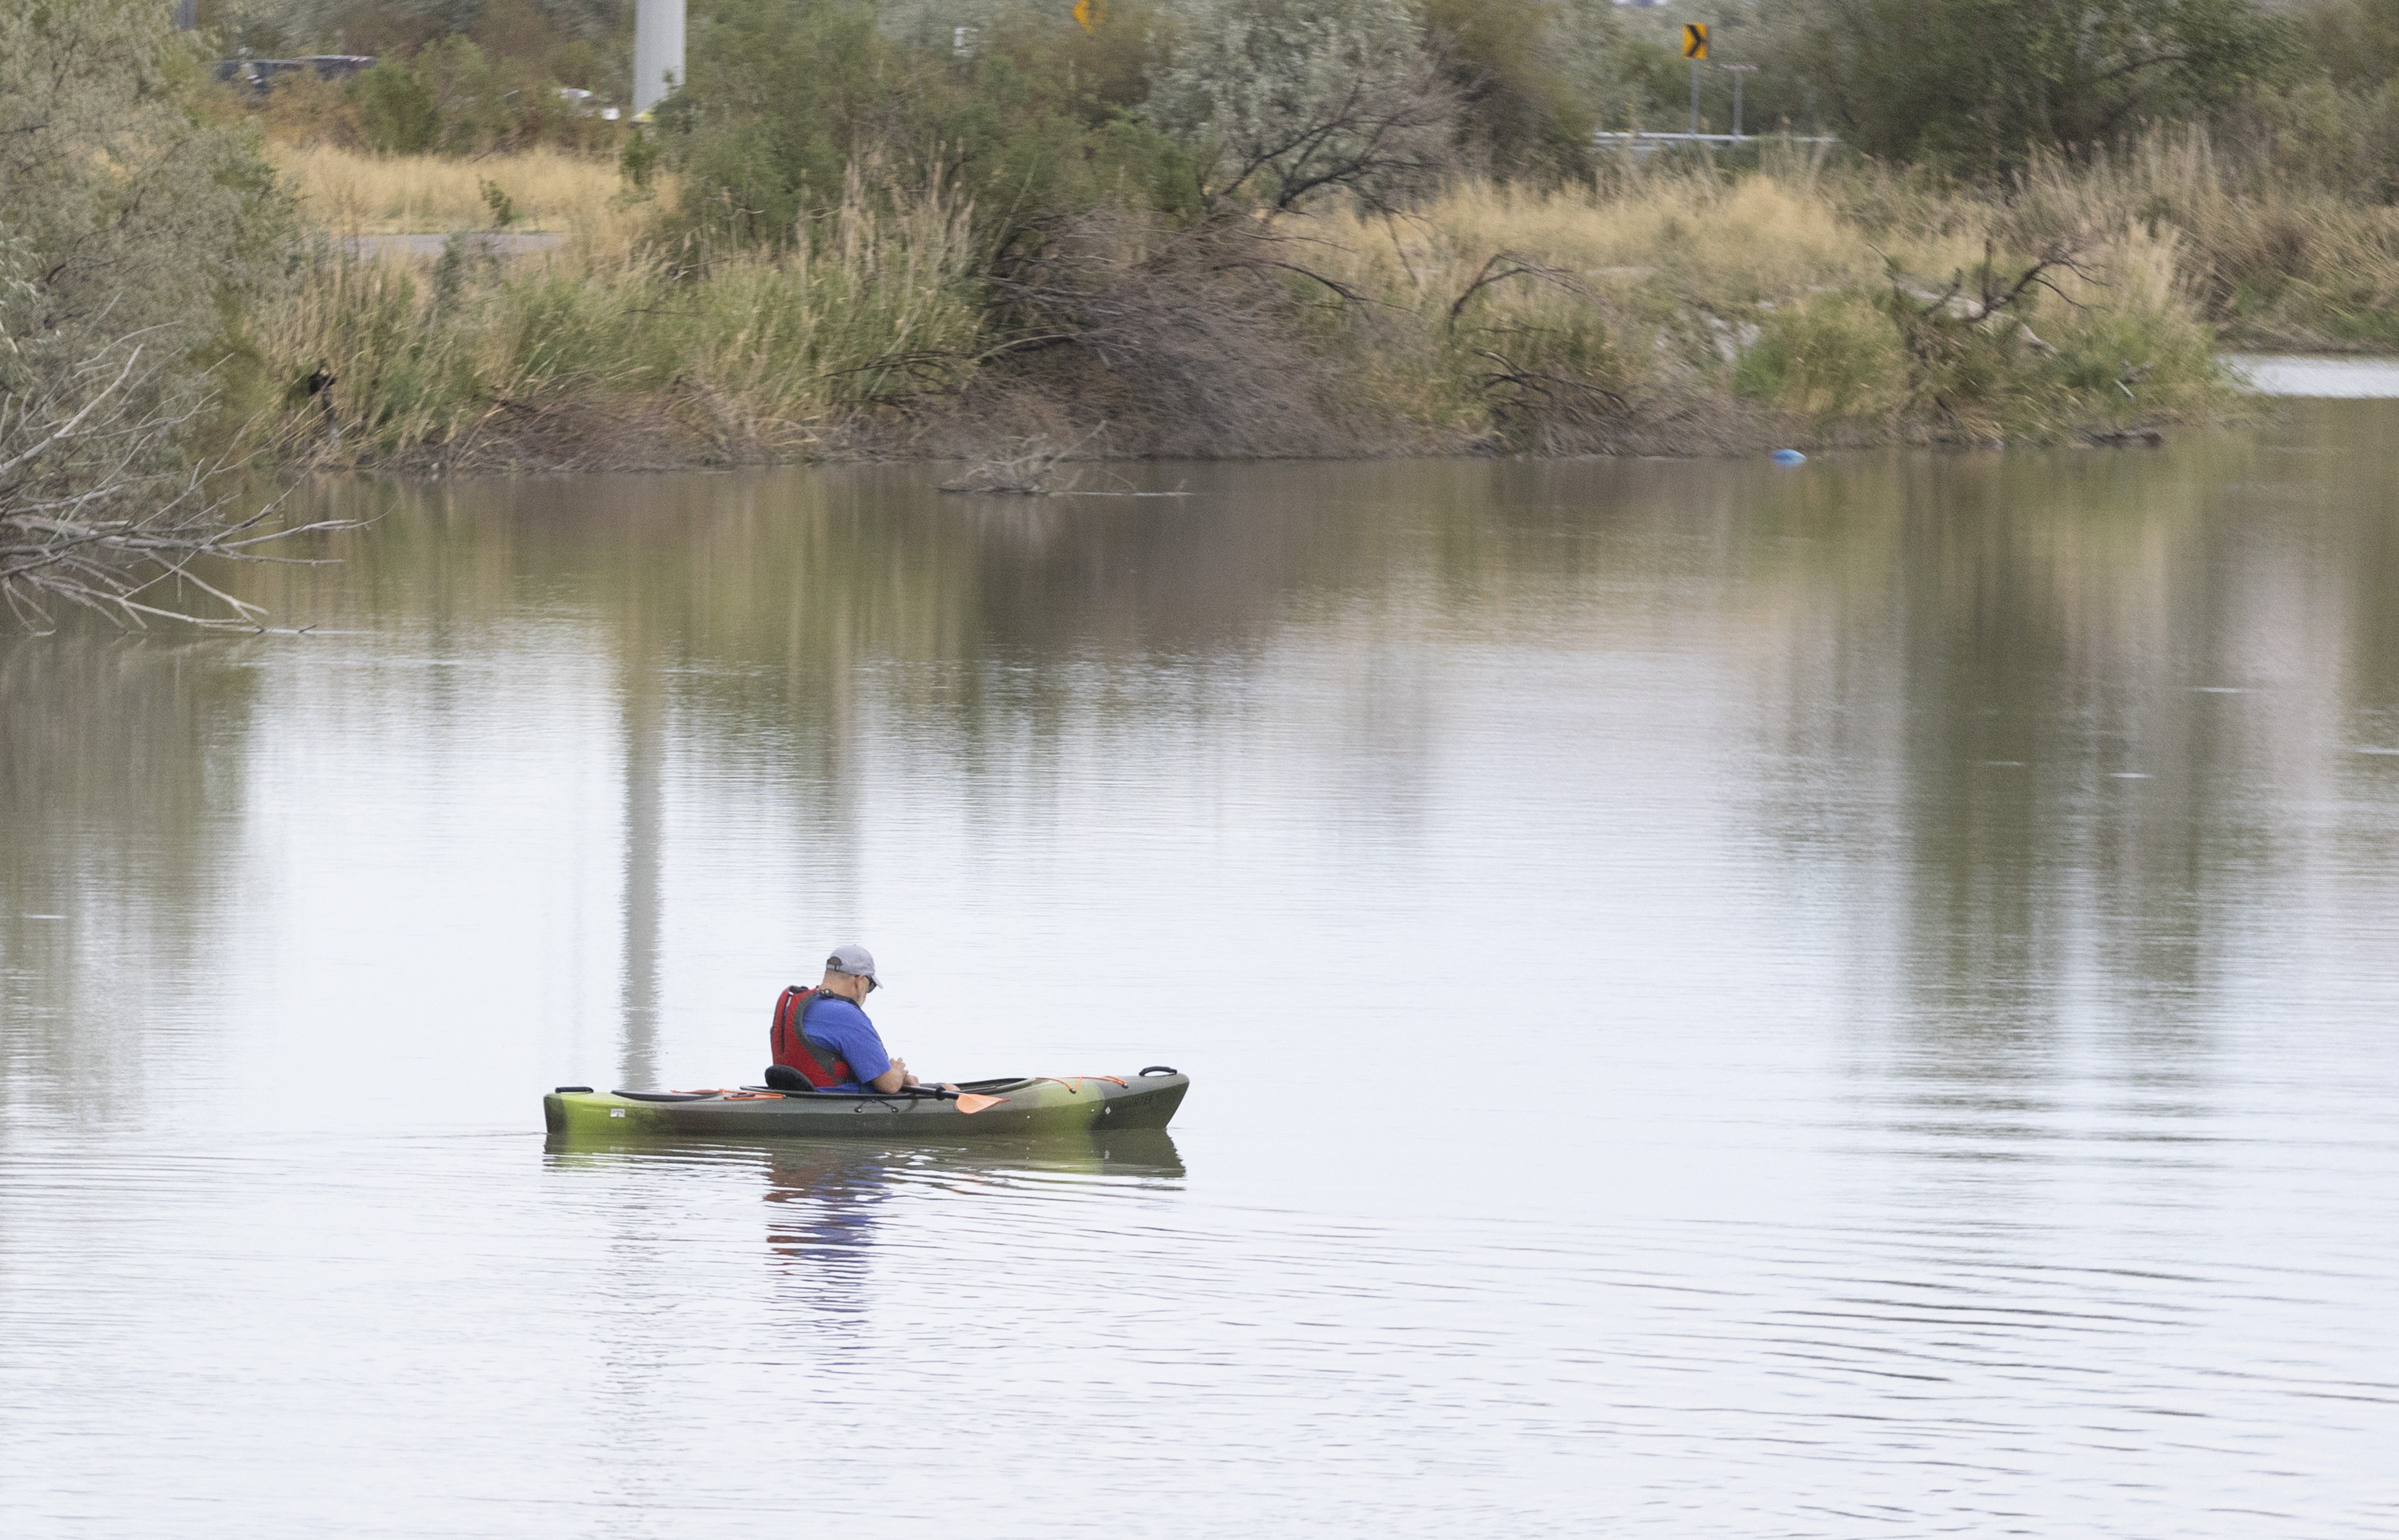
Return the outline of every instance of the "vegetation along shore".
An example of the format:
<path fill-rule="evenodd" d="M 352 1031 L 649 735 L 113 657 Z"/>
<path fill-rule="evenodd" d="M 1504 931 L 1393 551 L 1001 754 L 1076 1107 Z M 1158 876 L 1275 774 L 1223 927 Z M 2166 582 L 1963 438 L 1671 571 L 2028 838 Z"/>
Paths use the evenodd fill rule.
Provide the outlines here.
<path fill-rule="evenodd" d="M 2112 440 L 2227 411 L 2219 346 L 2399 346 L 2399 0 L 2087 0 L 2062 29 L 2044 8 L 1954 0 L 1741 0 L 1716 14 L 1705 65 L 1676 56 L 1676 16 L 1575 0 L 1196 0 L 1083 6 L 1010 0 L 692 0 L 687 79 L 643 123 L 627 110 L 632 21 L 624 0 L 202 0 L 180 32 L 152 0 L 77 0 L 0 16 L 0 510 L 168 504 L 207 531 L 210 469 L 239 464 L 426 470 L 670 466 L 848 454 L 1274 456 L 1403 453 L 1711 453 L 1772 445 Z M 1626 145 L 1605 132 L 1725 128 L 1736 78 L 1757 138 L 1719 145 Z M 340 68 L 254 69 L 246 60 L 337 53 Z"/>

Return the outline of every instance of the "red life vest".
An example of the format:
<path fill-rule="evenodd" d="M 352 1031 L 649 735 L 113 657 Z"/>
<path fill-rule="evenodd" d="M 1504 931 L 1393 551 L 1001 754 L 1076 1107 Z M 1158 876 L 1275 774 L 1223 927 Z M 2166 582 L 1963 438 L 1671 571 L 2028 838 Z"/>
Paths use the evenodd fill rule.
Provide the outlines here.
<path fill-rule="evenodd" d="M 801 1029 L 807 1006 L 819 998 L 847 999 L 831 990 L 793 985 L 782 992 L 775 1007 L 770 1035 L 773 1064 L 793 1068 L 813 1086 L 821 1088 L 854 1079 L 850 1066 L 832 1051 L 807 1039 Z"/>

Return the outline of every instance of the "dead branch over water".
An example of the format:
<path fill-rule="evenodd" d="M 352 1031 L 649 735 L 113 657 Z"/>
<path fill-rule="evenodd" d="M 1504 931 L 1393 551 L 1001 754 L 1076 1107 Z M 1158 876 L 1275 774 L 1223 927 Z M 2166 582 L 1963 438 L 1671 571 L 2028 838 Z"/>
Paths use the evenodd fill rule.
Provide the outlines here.
<path fill-rule="evenodd" d="M 224 489 L 240 466 L 224 462 L 188 465 L 170 452 L 207 401 L 176 410 L 154 406 L 148 342 L 129 337 L 22 393 L 0 396 L 0 591 L 15 619 L 33 629 L 49 629 L 59 602 L 99 612 L 133 628 L 157 617 L 218 628 L 264 629 L 264 609 L 224 589 L 195 569 L 196 562 L 305 561 L 267 549 L 305 534 L 352 527 L 339 520 L 279 526 L 280 499 L 241 499 Z"/>
<path fill-rule="evenodd" d="M 1063 494 L 1075 489 L 1079 478 L 1071 476 L 1064 485 L 1053 484 L 1061 461 L 1085 451 L 1105 430 L 1105 423 L 1077 441 L 1060 441 L 1037 433 L 974 459 L 961 477 L 940 485 L 939 491 L 949 493 L 1040 496 Z"/>

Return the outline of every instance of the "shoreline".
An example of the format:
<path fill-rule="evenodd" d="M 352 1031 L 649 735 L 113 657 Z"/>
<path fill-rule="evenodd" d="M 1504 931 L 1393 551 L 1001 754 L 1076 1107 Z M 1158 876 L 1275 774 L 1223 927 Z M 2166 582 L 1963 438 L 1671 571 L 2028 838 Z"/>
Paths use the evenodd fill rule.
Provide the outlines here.
<path fill-rule="evenodd" d="M 1759 460 L 1783 449 L 1800 448 L 1809 461 L 1898 451 L 1939 452 L 1959 455 L 2072 451 L 2118 453 L 2163 448 L 2189 435 L 2234 430 L 2257 423 L 2262 412 L 2234 411 L 2216 415 L 2135 427 L 2083 430 L 2061 439 L 1975 440 L 1926 436 L 1831 443 L 1760 439 L 1743 445 L 1683 452 L 1658 450 L 1618 453 L 1457 449 L 1372 450 L 1311 453 L 1060 455 L 1055 464 L 1069 470 L 1168 465 L 1309 465 L 1489 462 L 1566 464 L 1603 461 L 1701 463 Z M 593 476 L 682 476 L 865 466 L 953 466 L 970 471 L 992 456 L 950 449 L 911 450 L 848 445 L 817 453 L 564 458 L 509 455 L 506 443 L 495 443 L 466 458 L 417 454 L 382 462 L 332 465 L 287 463 L 275 468 L 289 478 L 329 477 L 427 483 L 449 480 L 535 480 Z M 942 488 L 966 497 L 1133 496 L 1133 493 L 1064 486 L 1056 488 Z M 2243 395 L 2243 401 L 2399 399 L 2392 396 Z"/>
<path fill-rule="evenodd" d="M 1796 448 L 1812 458 L 1888 450 L 1937 450 L 1983 453 L 2019 450 L 2118 450 L 2156 447 L 2176 434 L 2234 426 L 2246 419 L 2235 412 L 2201 420 L 2184 419 L 2122 427 L 2094 426 L 2053 439 L 1970 439 L 1918 435 L 1828 442 L 1817 438 L 1758 435 L 1685 449 L 1658 446 L 1616 451 L 1511 449 L 1506 447 L 1362 447 L 1309 453 L 1058 454 L 1054 463 L 1070 467 L 1165 464 L 1363 464 L 1416 461 L 1504 461 L 1552 463 L 1601 460 L 1684 461 L 1740 460 Z M 675 475 L 847 465 L 918 465 L 974 467 L 1023 451 L 1023 440 L 1011 440 L 979 451 L 956 447 L 913 448 L 848 443 L 810 452 L 727 453 L 695 444 L 688 452 L 628 453 L 620 446 L 560 453 L 553 439 L 544 437 L 537 451 L 504 438 L 477 445 L 462 455 L 426 450 L 378 460 L 341 463 L 285 461 L 276 467 L 284 474 L 346 476 L 417 480 L 594 475 Z M 1073 492 L 1009 488 L 964 489 L 969 495 L 1073 495 Z"/>
<path fill-rule="evenodd" d="M 1068 411 L 1046 401 L 1021 402 L 978 417 L 926 414 L 914 422 L 855 421 L 824 430 L 795 426 L 775 440 L 728 444 L 712 438 L 667 401 L 629 412 L 566 408 L 528 423 L 375 457 L 288 456 L 271 462 L 278 473 L 432 480 L 447 478 L 698 474 L 819 465 L 923 464 L 970 467 L 1028 454 L 1068 467 L 1158 464 L 1376 463 L 1403 461 L 1728 460 L 1797 449 L 1812 457 L 1904 448 L 1986 453 L 2014 450 L 2152 448 L 2184 434 L 2238 427 L 2289 399 L 2399 398 L 2399 354 L 2268 352 L 2236 349 L 2214 356 L 2230 392 L 2202 412 L 2097 419 L 2048 433 L 1983 437 L 1929 431 L 1920 425 L 1887 426 L 1881 431 L 1832 431 L 1735 399 L 1678 403 L 1701 420 L 1621 422 L 1615 442 L 1602 447 L 1519 448 L 1494 433 L 1433 435 L 1405 423 L 1314 450 L 1205 452 L 1110 449 L 1105 422 L 1080 427 Z M 2259 389 L 2248 371 L 2390 371 L 2384 389 Z M 1001 487 L 975 491 L 1004 495 L 1032 489 Z"/>
<path fill-rule="evenodd" d="M 1024 245 L 999 245 L 962 196 L 851 174 L 840 201 L 775 242 L 679 238 L 670 195 L 630 201 L 594 167 L 376 161 L 324 151 L 299 160 L 301 207 L 347 213 L 310 244 L 282 302 L 258 311 L 252 330 L 281 402 L 262 402 L 267 454 L 279 465 L 413 474 L 691 469 L 841 459 L 1300 460 L 1435 455 L 1715 455 L 1904 443 L 2062 442 L 2157 431 L 2225 414 L 2233 392 L 2211 364 L 2217 331 L 2195 312 L 2176 241 L 2076 213 L 2071 236 L 2024 228 L 2008 207 L 1975 196 L 1831 178 L 1809 165 L 1730 175 L 1667 170 L 1548 190 L 1462 180 L 1389 220 L 1350 204 L 1177 218 L 1113 202 L 1059 218 Z M 441 195 L 461 209 L 479 182 L 514 188 L 528 219 L 567 238 L 504 251 L 473 232 L 361 257 L 338 234 Z"/>
<path fill-rule="evenodd" d="M 1360 447 L 1309 453 L 1160 454 L 1085 451 L 1086 434 L 1053 457 L 1059 466 L 1126 466 L 1159 464 L 1366 464 L 1481 460 L 1559 463 L 1608 459 L 1660 461 L 1737 460 L 1797 447 L 1812 458 L 1904 448 L 1984 453 L 2018 450 L 2129 450 L 2159 447 L 2183 435 L 2236 428 L 2255 422 L 2279 401 L 2399 399 L 2399 354 L 2260 351 L 2239 347 L 2216 354 L 2219 367 L 2389 369 L 2388 389 L 2334 391 L 2243 388 L 2219 411 L 2202 416 L 2122 426 L 2093 425 L 2058 436 L 1992 440 L 1904 433 L 1827 441 L 1820 436 L 1753 433 L 1728 443 L 1719 430 L 1705 447 L 1543 452 L 1512 449 L 1494 442 L 1455 447 Z M 340 464 L 285 462 L 275 467 L 283 474 L 432 481 L 449 478 L 539 478 L 595 475 L 690 475 L 823 466 L 904 465 L 974 466 L 994 453 L 989 433 L 961 422 L 927 422 L 907 428 L 859 424 L 805 448 L 729 453 L 684 434 L 681 450 L 668 449 L 661 431 L 645 451 L 627 451 L 622 423 L 592 428 L 591 437 L 614 449 L 567 450 L 553 436 L 492 437 L 461 454 L 430 448 L 381 460 Z M 1070 488 L 962 491 L 962 495 L 1110 495 Z M 1023 437 L 996 447 L 1023 449 Z"/>

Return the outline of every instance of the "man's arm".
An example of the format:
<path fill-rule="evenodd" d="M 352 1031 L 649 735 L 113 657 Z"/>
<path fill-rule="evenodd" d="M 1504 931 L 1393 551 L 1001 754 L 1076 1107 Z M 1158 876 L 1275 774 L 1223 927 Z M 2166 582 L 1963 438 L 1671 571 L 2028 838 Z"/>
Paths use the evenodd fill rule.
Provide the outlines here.
<path fill-rule="evenodd" d="M 819 1040 L 847 1062 L 854 1082 L 888 1095 L 912 1082 L 903 1061 L 890 1057 L 863 1012 L 847 1000 L 827 1000 L 813 1006 L 806 1027 L 812 1040 Z"/>

